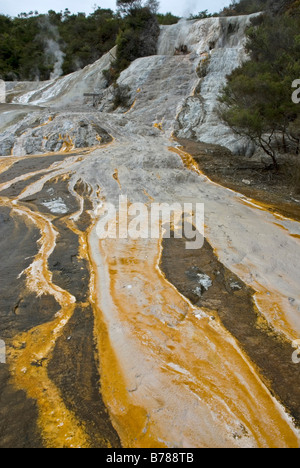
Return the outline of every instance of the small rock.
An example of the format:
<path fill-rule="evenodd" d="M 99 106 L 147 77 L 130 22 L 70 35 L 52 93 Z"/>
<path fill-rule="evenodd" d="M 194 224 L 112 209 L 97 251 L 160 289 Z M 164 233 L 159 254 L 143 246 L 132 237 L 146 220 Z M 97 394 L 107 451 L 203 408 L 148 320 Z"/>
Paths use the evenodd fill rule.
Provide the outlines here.
<path fill-rule="evenodd" d="M 189 270 L 185 272 L 188 278 L 194 282 L 195 283 L 195 287 L 193 291 L 193 293 L 199 297 L 213 285 L 213 283 L 210 277 L 202 272 L 201 271 L 198 267 L 194 266 Z"/>
<path fill-rule="evenodd" d="M 198 272 L 197 277 L 198 275 L 198 281 L 203 288 L 207 291 L 213 284 L 211 279 L 208 275 L 204 274 L 199 274 Z"/>
<path fill-rule="evenodd" d="M 200 287 L 196 287 L 193 291 L 194 294 L 199 297 L 202 297 L 202 288 Z"/>
<path fill-rule="evenodd" d="M 241 290 L 242 288 L 242 287 L 238 282 L 234 281 L 233 280 L 230 284 L 230 288 L 234 291 Z"/>
<path fill-rule="evenodd" d="M 248 179 L 244 179 L 243 178 L 242 183 L 249 186 L 251 185 L 251 181 L 247 180 Z"/>

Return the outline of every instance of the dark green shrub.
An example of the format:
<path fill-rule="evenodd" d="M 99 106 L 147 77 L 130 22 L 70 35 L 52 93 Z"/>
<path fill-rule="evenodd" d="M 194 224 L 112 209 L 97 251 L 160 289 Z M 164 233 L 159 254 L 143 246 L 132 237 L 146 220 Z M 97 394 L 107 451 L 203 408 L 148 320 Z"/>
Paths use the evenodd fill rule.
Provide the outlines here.
<path fill-rule="evenodd" d="M 113 110 L 115 110 L 121 107 L 125 109 L 126 109 L 130 108 L 131 104 L 131 99 L 130 90 L 129 86 L 125 85 L 122 85 L 114 84 L 113 89 L 113 94 L 114 98 L 113 103 Z"/>

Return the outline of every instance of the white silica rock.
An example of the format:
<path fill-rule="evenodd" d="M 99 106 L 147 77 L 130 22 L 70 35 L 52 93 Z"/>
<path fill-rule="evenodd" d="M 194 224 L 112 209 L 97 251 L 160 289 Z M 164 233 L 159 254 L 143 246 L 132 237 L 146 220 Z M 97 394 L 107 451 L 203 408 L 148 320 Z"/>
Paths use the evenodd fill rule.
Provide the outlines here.
<path fill-rule="evenodd" d="M 4 81 L 2 80 L 0 80 L 0 103 L 5 103 L 6 101 L 6 86 Z"/>
<path fill-rule="evenodd" d="M 237 137 L 228 127 L 221 122 L 218 112 L 220 106 L 219 99 L 220 93 L 226 84 L 228 75 L 248 59 L 245 49 L 245 30 L 250 24 L 251 20 L 256 15 L 222 18 L 212 18 L 196 21 L 182 21 L 170 27 L 163 27 L 159 41 L 158 53 L 172 55 L 183 45 L 187 47 L 190 52 L 195 54 L 195 60 L 198 68 L 199 80 L 197 88 L 192 96 L 188 98 L 178 118 L 179 126 L 178 137 L 191 138 L 207 143 L 218 144 L 226 147 L 235 153 L 245 153 L 250 156 L 255 148 L 244 140 Z M 205 71 L 201 67 L 205 61 Z"/>
<path fill-rule="evenodd" d="M 204 274 L 197 274 L 198 278 L 198 281 L 201 286 L 206 290 L 208 290 L 213 284 L 211 279 L 208 275 Z"/>
<path fill-rule="evenodd" d="M 13 103 L 40 106 L 56 109 L 72 109 L 85 110 L 89 104 L 84 95 L 88 93 L 99 93 L 98 113 L 104 116 L 108 111 L 110 116 L 118 116 L 120 125 L 127 129 L 127 133 L 138 136 L 155 136 L 162 132 L 169 137 L 175 132 L 178 137 L 191 138 L 206 143 L 219 144 L 236 153 L 251 155 L 255 148 L 246 140 L 238 137 L 220 120 L 219 113 L 220 104 L 219 97 L 230 73 L 248 59 L 245 49 L 245 30 L 255 15 L 221 18 L 210 18 L 199 20 L 182 20 L 177 24 L 169 26 L 162 26 L 157 49 L 157 55 L 137 59 L 122 73 L 118 81 L 118 85 L 128 87 L 131 107 L 127 109 L 119 108 L 113 112 L 112 106 L 113 98 L 113 87 L 108 88 L 103 72 L 110 67 L 116 53 L 115 48 L 96 62 L 70 75 L 40 84 L 38 88 L 17 96 Z M 188 53 L 177 55 L 180 50 Z"/>

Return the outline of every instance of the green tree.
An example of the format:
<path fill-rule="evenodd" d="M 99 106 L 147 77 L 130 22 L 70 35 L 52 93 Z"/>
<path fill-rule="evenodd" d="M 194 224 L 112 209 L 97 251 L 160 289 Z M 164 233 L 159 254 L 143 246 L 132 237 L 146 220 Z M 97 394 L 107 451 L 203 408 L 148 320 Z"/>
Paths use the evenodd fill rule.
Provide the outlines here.
<path fill-rule="evenodd" d="M 157 13 L 156 16 L 159 23 L 159 24 L 164 25 L 170 25 L 177 24 L 180 19 L 179 17 L 175 16 L 170 12 L 169 12 L 165 14 Z"/>
<path fill-rule="evenodd" d="M 69 10 L 57 13 L 51 9 L 46 15 L 39 15 L 38 12 L 22 13 L 16 18 L 10 18 L 0 14 L 0 78 L 7 80 L 33 80 L 38 79 L 45 80 L 49 79 L 54 68 L 55 56 L 49 54 L 49 41 L 54 41 L 56 45 L 64 55 L 63 70 L 64 74 L 70 73 L 91 63 L 98 59 L 115 45 L 117 36 L 123 20 L 119 15 L 108 9 L 97 8 L 92 14 L 87 16 L 83 13 L 71 14 Z"/>
<path fill-rule="evenodd" d="M 266 10 L 268 6 L 268 0 L 235 0 L 227 7 L 225 7 L 221 13 L 222 16 L 246 15 Z"/>
<path fill-rule="evenodd" d="M 116 43 L 117 47 L 116 59 L 109 70 L 104 71 L 108 86 L 117 81 L 122 71 L 126 69 L 131 63 L 138 58 L 155 55 L 157 50 L 157 43 L 160 31 L 156 14 L 152 12 L 149 6 L 137 6 L 137 2 L 129 2 L 130 4 L 135 3 L 128 11 L 126 16 L 123 20 L 121 27 L 118 34 Z"/>
<path fill-rule="evenodd" d="M 277 156 L 279 141 L 281 151 L 287 151 L 291 144 L 296 142 L 295 133 L 295 124 L 300 114 L 300 106 L 293 103 L 291 98 L 293 81 L 300 77 L 300 59 L 299 18 L 292 18 L 288 16 L 271 17 L 267 15 L 255 22 L 248 32 L 248 38 L 247 49 L 251 59 L 241 67 L 235 70 L 228 78 L 228 82 L 220 99 L 223 105 L 220 114 L 224 121 L 238 134 L 246 137 L 260 147 L 272 158 L 273 166 L 278 167 Z"/>
<path fill-rule="evenodd" d="M 200 12 L 199 13 L 194 15 L 195 14 L 190 15 L 190 20 L 204 19 L 213 17 L 218 15 L 217 13 L 211 14 L 212 13 L 208 13 L 208 10 L 204 10 Z"/>
<path fill-rule="evenodd" d="M 117 0 L 117 7 L 120 12 L 126 15 L 130 14 L 130 13 L 133 9 L 137 9 L 141 8 L 142 4 L 142 1 L 140 0 Z"/>

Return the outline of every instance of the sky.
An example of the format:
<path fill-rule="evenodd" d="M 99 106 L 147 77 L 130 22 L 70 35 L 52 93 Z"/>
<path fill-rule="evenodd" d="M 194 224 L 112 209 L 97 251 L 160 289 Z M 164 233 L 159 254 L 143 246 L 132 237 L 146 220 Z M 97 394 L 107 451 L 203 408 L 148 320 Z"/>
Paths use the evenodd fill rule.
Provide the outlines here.
<path fill-rule="evenodd" d="M 37 11 L 40 13 L 44 13 L 51 9 L 57 11 L 65 10 L 67 7 L 73 13 L 81 12 L 90 13 L 94 11 L 95 4 L 103 8 L 108 8 L 115 9 L 116 1 L 114 0 L 40 0 L 1 0 L 0 7 L 0 13 L 12 16 L 16 16 L 22 12 Z M 194 14 L 207 9 L 211 13 L 220 11 L 225 6 L 226 6 L 232 2 L 228 0 L 160 0 L 160 12 L 166 13 L 170 11 L 174 14 L 180 16 L 188 16 L 192 13 Z"/>

